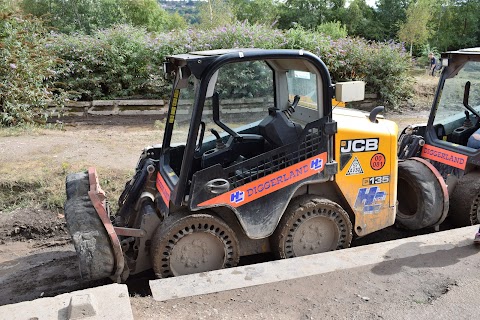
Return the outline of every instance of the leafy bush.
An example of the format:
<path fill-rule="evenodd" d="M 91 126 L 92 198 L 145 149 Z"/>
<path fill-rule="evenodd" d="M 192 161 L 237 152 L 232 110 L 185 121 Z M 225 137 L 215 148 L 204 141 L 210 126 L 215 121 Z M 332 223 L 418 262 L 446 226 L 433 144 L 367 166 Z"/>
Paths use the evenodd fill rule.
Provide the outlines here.
<path fill-rule="evenodd" d="M 67 91 L 74 91 L 81 95 L 81 100 L 101 99 L 132 96 L 157 97 L 166 95 L 170 92 L 167 83 L 162 79 L 161 68 L 165 56 L 173 54 L 199 50 L 239 47 L 251 47 L 274 48 L 285 43 L 285 38 L 281 31 L 273 30 L 264 26 L 254 26 L 239 23 L 226 27 L 222 27 L 209 31 L 179 30 L 160 34 L 147 33 L 145 29 L 124 25 L 96 32 L 91 35 L 72 35 L 56 34 L 53 48 L 57 56 L 64 60 L 56 67 L 56 85 Z"/>
<path fill-rule="evenodd" d="M 340 38 L 336 40 L 319 32 L 307 31 L 300 27 L 288 30 L 284 32 L 265 25 L 251 25 L 247 23 L 236 23 L 231 25 L 208 30 L 178 30 L 166 33 L 148 33 L 143 29 L 123 25 L 97 32 L 90 36 L 75 35 L 71 36 L 57 35 L 55 47 L 58 56 L 66 61 L 58 67 L 57 77 L 65 90 L 74 90 L 82 94 L 82 99 L 98 99 L 136 95 L 147 96 L 167 95 L 169 91 L 161 77 L 160 68 L 165 56 L 193 51 L 226 48 L 274 48 L 303 49 L 311 51 L 321 57 L 327 65 L 334 81 L 365 80 L 369 91 L 380 94 L 387 104 L 396 107 L 402 99 L 407 99 L 411 90 L 411 79 L 407 78 L 411 61 L 401 45 L 391 42 L 384 43 L 370 42 L 360 38 Z"/>
<path fill-rule="evenodd" d="M 21 5 L 24 12 L 26 13 L 45 18 L 47 24 L 62 33 L 73 33 L 77 32 L 91 34 L 100 29 L 107 28 L 120 23 L 127 23 L 132 25 L 146 28 L 149 31 L 161 32 L 170 30 L 174 28 L 185 28 L 186 22 L 178 15 L 167 13 L 159 4 L 156 0 L 78 0 L 74 1 L 56 0 L 22 0 Z"/>
<path fill-rule="evenodd" d="M 348 34 L 347 35 L 347 30 L 345 25 L 342 25 L 340 21 L 337 21 L 333 22 L 328 22 L 320 24 L 317 28 L 317 32 L 321 33 L 334 39 L 346 38 Z"/>
<path fill-rule="evenodd" d="M 408 72 L 411 67 L 411 60 L 401 44 L 390 42 L 369 42 L 360 38 L 348 38 L 333 41 L 326 47 L 318 48 L 321 50 L 314 52 L 324 59 L 331 73 L 333 80 L 338 81 L 361 80 L 366 81 L 366 91 L 378 94 L 387 105 L 397 109 L 401 101 L 410 97 L 412 91 L 413 81 Z"/>
<path fill-rule="evenodd" d="M 134 96 L 138 95 L 147 97 L 159 91 L 155 83 L 161 81 L 160 72 L 163 61 L 163 56 L 158 56 L 149 44 L 153 41 L 144 28 L 137 28 L 127 25 L 121 25 L 110 29 L 97 31 L 91 36 L 78 34 L 70 35 L 58 34 L 54 36 L 55 42 L 52 49 L 63 61 L 56 66 L 56 85 L 67 91 L 75 91 L 80 95 L 82 100 L 102 99 L 117 97 Z"/>
<path fill-rule="evenodd" d="M 38 19 L 20 16 L 13 13 L 0 13 L 0 22 L 0 66 L 0 125 L 19 125 L 34 121 L 38 111 L 45 107 L 48 102 L 61 104 L 65 98 L 64 94 L 59 94 L 58 90 L 45 82 L 56 73 L 53 69 L 58 60 L 52 54 L 48 47 L 51 41 L 44 26 Z"/>
<path fill-rule="evenodd" d="M 0 58 L 7 63 L 0 66 L 1 106 L 1 124 L 9 125 L 32 121 L 35 107 L 44 107 L 47 100 L 55 99 L 61 104 L 67 92 L 84 100 L 124 97 L 167 97 L 170 91 L 162 76 L 161 69 L 165 56 L 192 51 L 225 48 L 268 48 L 305 49 L 317 54 L 326 64 L 334 81 L 366 80 L 368 91 L 378 93 L 388 106 L 397 107 L 400 101 L 408 97 L 413 83 L 407 74 L 411 61 L 401 45 L 391 42 L 384 43 L 370 42 L 360 38 L 342 38 L 334 40 L 320 32 L 307 31 L 301 28 L 282 31 L 263 25 L 251 25 L 247 23 L 238 23 L 209 30 L 177 30 L 165 33 L 149 33 L 146 29 L 127 25 L 118 25 L 112 28 L 97 31 L 90 35 L 75 34 L 71 35 L 47 33 L 44 27 L 38 20 L 4 14 L 0 26 L 1 46 L 6 48 L 0 52 Z"/>
<path fill-rule="evenodd" d="M 366 81 L 366 88 L 368 92 L 379 94 L 380 98 L 389 106 L 397 108 L 401 101 L 410 97 L 413 87 L 413 80 L 409 74 L 412 62 L 410 57 L 406 52 L 402 44 L 391 42 L 374 42 L 359 38 L 345 38 L 334 40 L 322 34 L 304 30 L 300 28 L 287 30 L 285 34 L 287 41 L 286 48 L 303 48 L 317 55 L 324 61 L 334 82 L 358 80 Z"/>

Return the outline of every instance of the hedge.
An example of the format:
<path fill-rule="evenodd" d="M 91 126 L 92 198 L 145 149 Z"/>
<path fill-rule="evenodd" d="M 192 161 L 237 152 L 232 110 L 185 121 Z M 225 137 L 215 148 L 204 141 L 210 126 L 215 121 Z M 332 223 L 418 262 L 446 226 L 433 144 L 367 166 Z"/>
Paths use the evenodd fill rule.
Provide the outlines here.
<path fill-rule="evenodd" d="M 246 23 L 235 24 L 206 31 L 189 29 L 162 33 L 149 33 L 144 29 L 127 25 L 120 25 L 88 35 L 77 34 L 69 35 L 51 33 L 45 36 L 50 57 L 56 62 L 54 66 L 47 65 L 52 75 L 43 80 L 44 87 L 56 88 L 57 92 L 68 92 L 72 98 L 83 100 L 118 98 L 122 97 L 149 98 L 166 98 L 169 92 L 169 83 L 164 82 L 162 72 L 162 63 L 166 55 L 184 53 L 191 51 L 224 48 L 276 48 L 305 49 L 318 55 L 326 64 L 334 81 L 362 80 L 366 81 L 367 91 L 378 94 L 389 107 L 397 108 L 400 102 L 408 98 L 414 82 L 408 77 L 411 60 L 401 44 L 390 42 L 370 42 L 360 38 L 342 38 L 335 40 L 319 32 L 296 29 L 281 31 L 272 27 L 263 25 L 250 25 Z M 47 69 L 38 67 L 38 73 L 45 73 Z"/>
<path fill-rule="evenodd" d="M 57 55 L 66 62 L 59 65 L 57 77 L 58 81 L 64 84 L 66 90 L 78 91 L 84 99 L 100 99 L 130 96 L 160 96 L 169 92 L 161 76 L 161 65 L 166 55 L 201 50 L 242 47 L 303 49 L 313 52 L 322 58 L 327 65 L 334 81 L 362 80 L 366 81 L 368 90 L 379 95 L 390 106 L 397 107 L 400 101 L 408 98 L 413 83 L 407 74 L 412 62 L 401 44 L 390 42 L 370 42 L 360 38 L 344 38 L 333 40 L 321 33 L 297 29 L 292 29 L 285 32 L 263 25 L 249 25 L 243 22 L 207 31 L 189 29 L 157 34 L 148 33 L 144 30 L 125 25 L 97 32 L 91 36 L 81 35 L 66 36 L 62 34 L 56 35 L 53 47 Z"/>

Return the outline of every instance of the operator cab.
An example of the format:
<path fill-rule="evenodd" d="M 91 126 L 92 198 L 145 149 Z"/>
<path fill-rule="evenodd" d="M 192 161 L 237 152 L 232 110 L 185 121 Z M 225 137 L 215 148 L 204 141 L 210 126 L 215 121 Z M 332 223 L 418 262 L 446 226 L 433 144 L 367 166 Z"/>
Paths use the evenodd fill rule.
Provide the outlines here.
<path fill-rule="evenodd" d="M 443 53 L 441 57 L 443 69 L 427 125 L 410 127 L 403 130 L 399 140 L 399 159 L 408 158 L 414 156 L 419 156 L 429 159 L 445 179 L 450 176 L 460 177 L 477 167 L 480 163 L 480 144 L 478 132 L 480 128 L 480 48 L 471 48 Z"/>
<path fill-rule="evenodd" d="M 213 167 L 211 176 L 220 176 L 212 172 L 234 167 L 242 162 L 246 165 L 235 169 L 236 180 L 245 178 L 242 184 L 276 169 L 263 165 L 258 166 L 258 160 L 245 163 L 250 159 L 292 144 L 299 144 L 302 137 L 313 132 L 310 128 L 305 131 L 305 126 L 330 114 L 331 106 L 331 88 L 330 77 L 324 64 L 313 55 L 304 55 L 302 51 L 245 49 L 233 49 L 197 52 L 169 57 L 164 67 L 166 74 L 176 78 L 173 93 L 173 106 L 170 107 L 164 139 L 160 170 L 167 179 L 169 188 L 174 189 L 179 187 L 180 177 L 184 178 L 186 200 L 195 173 Z M 294 161 L 305 159 L 313 154 L 314 145 L 312 143 L 310 153 L 306 151 Z M 277 162 L 287 163 L 283 157 L 296 157 L 278 154 Z M 263 54 L 265 59 L 258 59 Z"/>
<path fill-rule="evenodd" d="M 466 147 L 470 137 L 474 132 L 480 128 L 480 48 L 473 48 L 447 53 L 442 55 L 442 60 L 446 70 L 440 82 L 438 96 L 436 100 L 436 112 L 432 118 L 436 136 L 438 139 Z M 452 55 L 456 56 L 452 60 Z"/>

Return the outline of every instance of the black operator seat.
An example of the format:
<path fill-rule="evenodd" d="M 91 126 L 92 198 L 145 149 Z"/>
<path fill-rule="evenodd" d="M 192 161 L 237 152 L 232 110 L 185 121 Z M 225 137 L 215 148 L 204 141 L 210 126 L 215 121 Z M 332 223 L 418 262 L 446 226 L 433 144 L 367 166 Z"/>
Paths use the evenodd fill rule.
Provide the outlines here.
<path fill-rule="evenodd" d="M 295 123 L 290 120 L 285 113 L 276 108 L 269 108 L 269 115 L 264 119 L 263 119 L 259 125 L 259 129 L 262 136 L 275 148 L 277 148 L 294 142 L 298 140 L 301 134 L 303 129 L 301 125 Z"/>

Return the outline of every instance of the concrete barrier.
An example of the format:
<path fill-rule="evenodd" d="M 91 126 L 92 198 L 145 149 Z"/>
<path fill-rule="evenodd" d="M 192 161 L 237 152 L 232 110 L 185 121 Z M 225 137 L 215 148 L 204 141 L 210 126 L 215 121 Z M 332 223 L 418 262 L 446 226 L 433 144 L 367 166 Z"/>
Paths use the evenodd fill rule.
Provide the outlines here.
<path fill-rule="evenodd" d="M 115 115 L 125 116 L 146 115 L 166 115 L 168 107 L 164 100 L 93 100 L 95 101 L 79 102 L 70 102 L 66 104 L 62 110 L 60 110 L 54 107 L 49 108 L 48 113 L 49 116 L 57 116 L 61 114 L 68 117 L 108 116 Z"/>
<path fill-rule="evenodd" d="M 463 228 L 374 244 L 290 259 L 280 260 L 252 265 L 219 270 L 177 277 L 149 281 L 153 299 L 160 301 L 211 293 L 294 279 L 347 269 L 370 265 L 392 260 L 427 254 L 442 250 L 448 250 L 458 247 L 473 245 L 473 235 L 478 230 L 478 226 L 472 226 Z"/>
<path fill-rule="evenodd" d="M 168 101 L 160 100 L 96 100 L 87 102 L 70 102 L 66 104 L 62 110 L 54 107 L 49 108 L 47 112 L 50 117 L 61 115 L 68 117 L 110 116 L 131 116 L 166 115 L 168 111 Z M 265 114 L 267 109 L 273 105 L 273 100 L 264 98 L 252 98 L 248 99 L 225 99 L 221 101 L 223 117 L 236 117 L 240 115 L 256 113 Z M 180 101 L 177 110 L 177 115 L 181 118 L 189 117 L 193 104 L 193 100 L 184 100 Z M 212 114 L 211 106 L 206 106 L 203 114 Z"/>
<path fill-rule="evenodd" d="M 118 284 L 109 285 L 92 288 L 59 295 L 55 297 L 35 299 L 36 300 L 1 306 L 0 307 L 0 319 L 11 320 L 27 320 L 25 319 L 46 320 L 54 319 L 63 320 L 76 320 L 87 319 L 91 320 L 100 319 L 117 319 L 128 320 L 133 318 L 127 286 Z"/>

